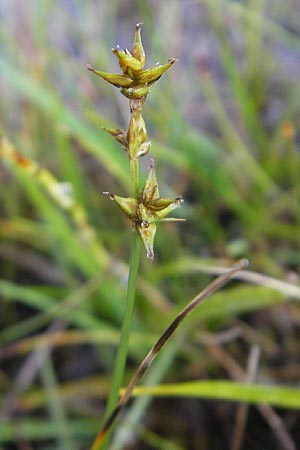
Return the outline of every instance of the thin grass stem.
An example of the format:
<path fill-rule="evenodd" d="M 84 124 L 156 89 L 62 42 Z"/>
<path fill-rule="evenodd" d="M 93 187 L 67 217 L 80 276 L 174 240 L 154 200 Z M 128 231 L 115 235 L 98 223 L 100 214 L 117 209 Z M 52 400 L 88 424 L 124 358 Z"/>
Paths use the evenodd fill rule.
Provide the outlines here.
<path fill-rule="evenodd" d="M 120 389 L 123 377 L 128 349 L 130 332 L 135 298 L 136 285 L 140 258 L 140 242 L 139 237 L 135 229 L 133 231 L 132 239 L 128 281 L 125 307 L 124 316 L 119 344 L 116 357 L 110 394 L 108 400 L 106 410 L 104 417 L 105 422 L 116 405 L 118 400 L 119 389 Z M 98 450 L 101 444 L 96 437 L 92 446 L 91 450 Z M 101 448 L 106 449 L 108 444 L 109 432 L 106 441 L 102 444 Z"/>
<path fill-rule="evenodd" d="M 137 197 L 137 196 L 139 193 L 139 159 L 132 159 L 134 158 L 130 159 L 130 163 L 131 183 L 131 193 L 133 197 Z"/>

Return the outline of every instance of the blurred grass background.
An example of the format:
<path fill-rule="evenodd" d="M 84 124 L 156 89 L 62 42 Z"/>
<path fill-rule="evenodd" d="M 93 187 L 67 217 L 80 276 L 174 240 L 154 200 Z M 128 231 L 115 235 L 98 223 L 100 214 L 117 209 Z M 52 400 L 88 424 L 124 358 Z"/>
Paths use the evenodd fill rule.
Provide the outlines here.
<path fill-rule="evenodd" d="M 300 109 L 300 3 L 296 0 L 207 0 L 137 1 L 65 0 L 2 0 L 0 4 L 0 127 L 2 135 L 0 175 L 1 351 L 0 389 L 1 395 L 0 449 L 87 449 L 98 428 L 108 390 L 122 315 L 130 241 L 130 224 L 101 192 L 109 190 L 120 195 L 128 195 L 129 175 L 127 158 L 115 141 L 101 130 L 101 126 L 128 127 L 128 106 L 117 90 L 86 71 L 86 63 L 107 71 L 120 71 L 110 50 L 112 46 L 130 47 L 135 23 L 143 21 L 142 35 L 149 66 L 173 56 L 180 60 L 153 88 L 143 111 L 156 163 L 161 194 L 168 196 L 184 195 L 185 203 L 177 214 L 188 219 L 185 224 L 160 224 L 156 240 L 156 261 L 152 264 L 142 256 L 127 378 L 178 309 L 208 283 L 212 275 L 242 256 L 250 259 L 251 272 L 218 293 L 197 311 L 159 357 L 144 381 L 150 383 L 208 379 L 244 379 L 254 346 L 261 348 L 255 381 L 273 386 L 298 386 L 300 375 L 299 319 L 300 207 L 299 117 Z M 238 421 L 241 409 L 231 402 L 200 400 L 196 398 L 136 399 L 122 419 L 111 448 L 178 449 L 297 448 L 291 444 L 299 442 L 299 411 L 287 409 L 270 410 L 280 422 L 276 430 L 251 406 L 245 431 Z M 242 430 L 244 448 L 232 439 L 235 430 Z M 141 161 L 146 176 L 148 159 Z"/>

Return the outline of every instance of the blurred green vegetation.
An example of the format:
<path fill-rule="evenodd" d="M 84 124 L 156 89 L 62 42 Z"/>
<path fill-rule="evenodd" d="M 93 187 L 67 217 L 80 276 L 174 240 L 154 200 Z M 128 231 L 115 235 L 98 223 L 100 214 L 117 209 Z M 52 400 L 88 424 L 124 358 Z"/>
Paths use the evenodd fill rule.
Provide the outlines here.
<path fill-rule="evenodd" d="M 128 195 L 129 177 L 127 158 L 113 139 L 101 130 L 101 126 L 128 127 L 127 104 L 118 91 L 87 72 L 86 63 L 107 71 L 119 70 L 110 50 L 113 45 L 130 46 L 135 22 L 144 21 L 142 35 L 149 65 L 175 56 L 180 61 L 162 78 L 149 95 L 144 110 L 161 192 L 165 196 L 183 195 L 185 202 L 177 216 L 188 218 L 185 224 L 160 223 L 155 244 L 156 258 L 153 265 L 142 255 L 127 378 L 178 309 L 207 284 L 212 275 L 241 257 L 249 258 L 251 274 L 222 290 L 198 310 L 158 358 L 144 383 L 175 382 L 204 379 L 233 379 L 235 361 L 245 372 L 251 347 L 259 345 L 261 353 L 256 381 L 274 386 L 275 405 L 285 405 L 278 392 L 278 385 L 296 386 L 300 376 L 299 356 L 300 178 L 299 140 L 300 88 L 300 8 L 297 0 L 258 0 L 137 1 L 9 0 L 0 3 L 0 64 L 1 98 L 0 106 L 1 154 L 0 226 L 1 366 L 0 374 L 1 406 L 0 449 L 86 449 L 97 431 L 107 395 L 123 310 L 130 242 L 130 224 L 101 192 L 109 190 L 120 195 Z M 158 400 L 149 406 L 149 397 L 135 400 L 121 421 L 111 448 L 200 449 L 229 448 L 237 405 L 199 400 Z M 252 408 L 244 438 L 245 448 L 291 448 L 286 433 L 299 443 L 298 410 L 280 412 L 282 434 L 280 439 Z M 126 445 L 123 423 L 127 434 L 134 433 L 136 440 Z M 216 356 L 216 347 L 230 359 L 231 365 Z M 145 176 L 149 160 L 142 161 Z M 252 400 L 259 398 L 259 389 Z"/>

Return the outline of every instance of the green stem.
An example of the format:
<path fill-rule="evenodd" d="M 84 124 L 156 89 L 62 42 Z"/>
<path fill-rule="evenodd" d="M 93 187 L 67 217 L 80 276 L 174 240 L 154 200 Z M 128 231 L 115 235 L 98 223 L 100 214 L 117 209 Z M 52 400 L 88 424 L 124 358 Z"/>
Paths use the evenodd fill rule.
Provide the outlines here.
<path fill-rule="evenodd" d="M 121 386 L 126 361 L 130 331 L 132 319 L 135 296 L 136 284 L 138 272 L 140 255 L 140 239 L 135 229 L 134 228 L 132 238 L 131 251 L 129 267 L 129 271 L 127 291 L 124 315 L 124 319 L 122 325 L 121 335 L 116 357 L 111 388 L 104 418 L 105 421 L 116 405 L 118 400 L 119 390 Z M 102 446 L 103 449 L 107 448 L 108 442 L 107 438 L 105 442 Z M 93 447 L 93 450 L 97 450 L 98 449 Z"/>
<path fill-rule="evenodd" d="M 140 256 L 140 240 L 136 228 L 134 226 L 132 237 L 128 281 L 125 307 L 120 339 L 114 367 L 111 388 L 104 416 L 103 425 L 117 404 L 125 367 L 128 350 L 129 339 L 135 298 L 136 286 Z M 130 163 L 131 196 L 137 198 L 139 193 L 139 159 L 130 157 L 129 159 Z M 104 450 L 108 448 L 110 432 L 102 443 L 101 439 L 98 445 L 100 433 L 96 438 L 91 449 L 92 450 Z"/>
<path fill-rule="evenodd" d="M 131 325 L 134 305 L 137 278 L 140 258 L 140 240 L 135 227 L 133 230 L 132 238 L 128 280 L 127 291 L 125 305 L 124 316 L 119 344 L 116 357 L 111 388 L 104 417 L 104 423 L 118 402 L 119 390 L 121 386 L 126 362 Z M 139 192 L 139 159 L 130 159 L 131 196 L 137 197 Z M 108 436 L 101 447 L 105 450 L 108 446 L 109 438 L 109 433 Z M 92 450 L 98 450 L 97 444 L 94 443 Z"/>
<path fill-rule="evenodd" d="M 131 187 L 131 195 L 136 198 L 139 193 L 139 159 L 132 159 L 134 158 L 130 159 L 130 167 Z"/>

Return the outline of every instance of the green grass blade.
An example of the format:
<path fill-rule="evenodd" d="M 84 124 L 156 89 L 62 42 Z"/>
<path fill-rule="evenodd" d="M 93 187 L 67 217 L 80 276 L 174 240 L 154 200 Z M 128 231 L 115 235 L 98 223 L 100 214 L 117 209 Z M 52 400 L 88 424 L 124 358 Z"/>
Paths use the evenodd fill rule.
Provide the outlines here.
<path fill-rule="evenodd" d="M 262 404 L 264 403 L 278 407 L 294 409 L 300 409 L 300 390 L 296 388 L 266 385 L 240 383 L 228 381 L 217 381 L 199 381 L 160 385 L 158 386 L 149 386 L 139 387 L 134 390 L 133 395 L 150 395 L 163 397 L 172 396 L 199 398 L 214 399 L 238 402 L 245 402 L 255 404 Z"/>

